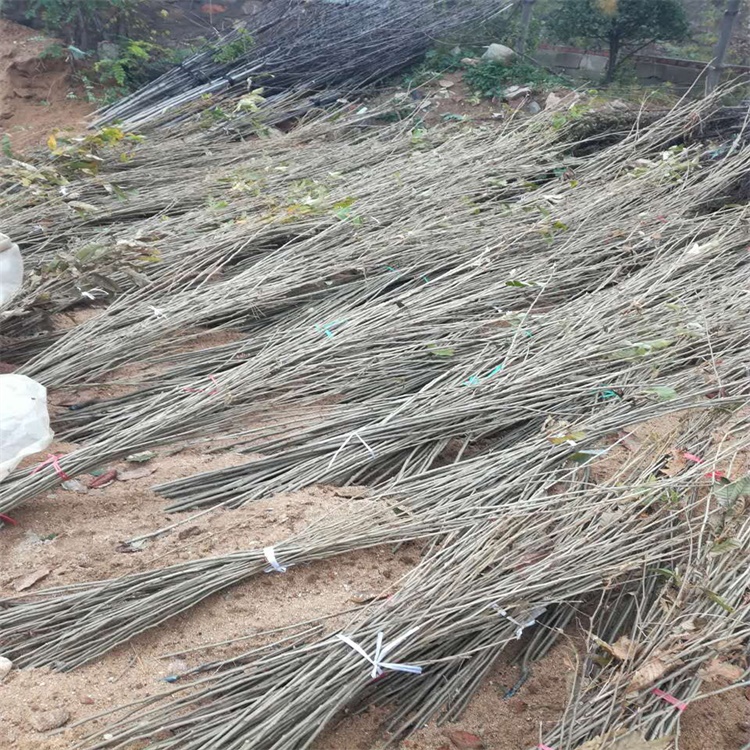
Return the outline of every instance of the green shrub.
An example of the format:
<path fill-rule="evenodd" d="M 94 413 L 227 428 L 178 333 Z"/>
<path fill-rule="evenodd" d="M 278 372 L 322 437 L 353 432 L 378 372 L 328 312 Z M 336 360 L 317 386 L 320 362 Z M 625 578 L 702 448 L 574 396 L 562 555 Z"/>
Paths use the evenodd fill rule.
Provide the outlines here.
<path fill-rule="evenodd" d="M 255 42 L 253 37 L 246 29 L 240 29 L 236 38 L 220 47 L 215 50 L 212 56 L 213 61 L 219 63 L 230 63 L 240 58 L 244 55 L 254 46 Z"/>
<path fill-rule="evenodd" d="M 467 68 L 464 74 L 463 80 L 472 91 L 481 96 L 490 97 L 502 95 L 504 89 L 511 85 L 527 85 L 533 87 L 545 87 L 565 84 L 562 78 L 550 75 L 545 70 L 531 64 L 523 62 L 515 62 L 509 65 L 498 62 L 483 61 L 478 64 Z"/>

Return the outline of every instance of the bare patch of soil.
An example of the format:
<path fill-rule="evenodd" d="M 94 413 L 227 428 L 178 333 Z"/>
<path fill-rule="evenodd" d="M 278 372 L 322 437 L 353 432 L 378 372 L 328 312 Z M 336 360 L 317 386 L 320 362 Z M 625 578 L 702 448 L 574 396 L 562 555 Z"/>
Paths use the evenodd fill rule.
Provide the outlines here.
<path fill-rule="evenodd" d="M 14 152 L 42 145 L 53 130 L 77 132 L 85 128 L 85 119 L 95 106 L 83 100 L 70 77 L 70 69 L 64 60 L 44 56 L 44 52 L 54 41 L 28 28 L 4 19 L 0 19 L 0 136 Z"/>

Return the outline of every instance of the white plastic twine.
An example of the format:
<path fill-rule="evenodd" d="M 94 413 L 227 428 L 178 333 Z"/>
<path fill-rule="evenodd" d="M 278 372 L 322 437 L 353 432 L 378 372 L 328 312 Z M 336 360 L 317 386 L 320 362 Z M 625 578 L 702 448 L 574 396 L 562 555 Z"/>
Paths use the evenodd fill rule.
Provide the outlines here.
<path fill-rule="evenodd" d="M 422 674 L 422 667 L 383 661 L 386 656 L 406 639 L 415 633 L 419 628 L 413 628 L 388 644 L 383 645 L 384 635 L 382 631 L 377 633 L 375 652 L 372 657 L 358 644 L 346 635 L 337 633 L 337 637 L 345 643 L 372 665 L 371 677 L 374 679 L 381 676 L 387 670 L 405 672 L 415 674 Z"/>
<path fill-rule="evenodd" d="M 491 605 L 500 615 L 504 616 L 507 620 L 516 626 L 515 636 L 516 640 L 520 639 L 525 629 L 535 624 L 537 618 L 541 616 L 546 611 L 546 607 L 540 606 L 533 609 L 526 614 L 524 620 L 518 620 L 508 615 L 507 611 L 497 605 Z"/>
<path fill-rule="evenodd" d="M 360 435 L 359 433 L 355 431 L 349 434 L 330 460 L 328 467 L 329 468 L 333 465 L 337 457 L 350 441 L 354 438 L 358 439 L 369 453 L 373 460 L 376 456 L 375 452 Z"/>
<path fill-rule="evenodd" d="M 287 571 L 287 567 L 279 564 L 276 558 L 273 546 L 263 548 L 263 553 L 270 567 L 265 569 L 266 573 L 274 571 L 281 573 L 285 573 Z"/>

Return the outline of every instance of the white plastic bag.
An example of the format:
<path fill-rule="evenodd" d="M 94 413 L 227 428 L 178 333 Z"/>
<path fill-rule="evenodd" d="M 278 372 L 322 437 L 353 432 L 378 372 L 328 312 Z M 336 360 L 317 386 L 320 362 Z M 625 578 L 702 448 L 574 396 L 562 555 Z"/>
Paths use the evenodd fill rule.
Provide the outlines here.
<path fill-rule="evenodd" d="M 18 246 L 5 235 L 0 232 L 0 307 L 5 306 L 17 293 L 21 289 L 23 282 L 23 260 Z"/>
<path fill-rule="evenodd" d="M 41 451 L 50 444 L 54 436 L 51 429 L 47 406 L 46 387 L 24 375 L 12 374 L 0 375 L 0 482 L 18 465 L 25 456 Z"/>

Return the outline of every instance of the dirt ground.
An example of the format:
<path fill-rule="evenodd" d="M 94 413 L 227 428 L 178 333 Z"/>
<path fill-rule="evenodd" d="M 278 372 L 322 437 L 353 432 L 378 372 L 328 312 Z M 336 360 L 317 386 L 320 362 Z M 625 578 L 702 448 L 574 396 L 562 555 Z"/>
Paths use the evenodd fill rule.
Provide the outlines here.
<path fill-rule="evenodd" d="M 43 144 L 54 129 L 80 131 L 85 125 L 85 119 L 96 106 L 84 100 L 72 80 L 69 68 L 65 61 L 42 56 L 53 41 L 30 29 L 0 18 L 0 138 L 14 153 Z"/>

